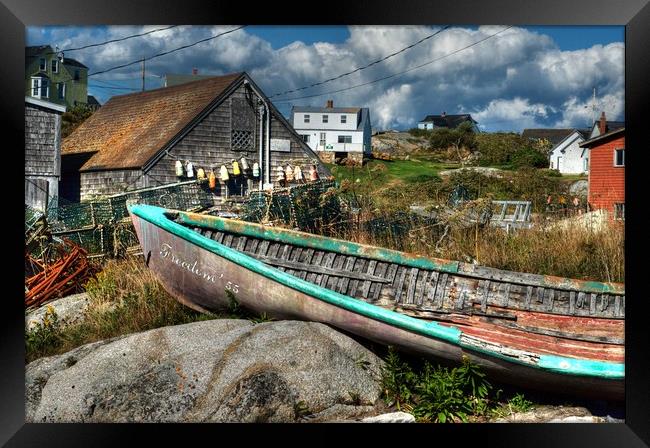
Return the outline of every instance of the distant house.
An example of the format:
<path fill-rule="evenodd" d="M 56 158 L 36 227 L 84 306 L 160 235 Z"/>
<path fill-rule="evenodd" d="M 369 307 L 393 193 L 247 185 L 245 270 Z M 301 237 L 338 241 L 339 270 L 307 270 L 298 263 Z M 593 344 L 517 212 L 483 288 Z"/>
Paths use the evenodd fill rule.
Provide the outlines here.
<path fill-rule="evenodd" d="M 428 115 L 423 120 L 418 123 L 418 128 L 423 129 L 430 130 L 438 128 L 446 128 L 453 129 L 465 122 L 470 123 L 474 132 L 479 132 L 478 123 L 472 118 L 470 114 L 453 115 L 449 115 L 444 112 L 440 115 Z"/>
<path fill-rule="evenodd" d="M 602 112 L 600 119 L 595 121 L 589 133 L 588 138 L 590 139 L 595 137 L 601 134 L 602 123 L 604 123 L 604 132 L 607 132 L 626 127 L 625 126 L 625 122 L 621 121 L 607 121 L 606 118 L 605 112 Z"/>
<path fill-rule="evenodd" d="M 31 46 L 25 48 L 25 95 L 57 104 L 64 105 L 69 108 L 79 104 L 88 104 L 88 87 L 87 83 L 88 67 L 78 61 L 58 54 L 48 45 L 42 46 Z"/>
<path fill-rule="evenodd" d="M 553 145 L 549 152 L 549 168 L 557 170 L 563 174 L 582 174 L 588 172 L 588 151 L 578 145 L 586 140 L 590 132 L 590 129 L 579 129 L 571 128 L 569 129 L 525 129 L 522 133 L 522 137 L 534 140 L 538 140 L 547 141 Z"/>
<path fill-rule="evenodd" d="M 581 147 L 589 150 L 588 202 L 590 209 L 597 210 L 603 209 L 608 211 L 614 219 L 624 219 L 625 215 L 625 127 L 619 127 L 607 131 L 606 122 L 603 114 L 599 123 L 598 135 L 580 143 Z"/>
<path fill-rule="evenodd" d="M 101 106 L 101 105 L 97 99 L 93 96 L 92 95 L 88 95 L 88 100 L 87 105 L 90 109 L 95 110 L 99 109 Z"/>
<path fill-rule="evenodd" d="M 65 105 L 60 105 L 28 96 L 25 99 L 25 204 L 42 211 L 46 210 L 52 201 L 56 201 L 58 194 L 58 188 L 61 171 L 61 116 L 66 110 Z"/>
<path fill-rule="evenodd" d="M 334 159 L 346 157 L 361 162 L 364 154 L 371 154 L 371 122 L 368 108 L 352 107 L 334 107 L 332 100 L 328 100 L 325 107 L 312 107 L 296 106 L 292 108 L 291 117 L 293 126 L 310 148 L 318 153 L 322 160 L 331 163 Z"/>
<path fill-rule="evenodd" d="M 160 186 L 188 179 L 187 172 L 179 177 L 175 170 L 177 161 L 187 170 L 188 161 L 192 163 L 194 177 L 200 167 L 208 174 L 212 169 L 218 176 L 222 164 L 231 172 L 227 183 L 229 194 L 243 195 L 264 183 L 271 186 L 276 179 L 277 166 L 300 165 L 306 177 L 311 165 L 316 165 L 320 176 L 330 176 L 327 168 L 322 165 L 317 156 L 276 109 L 246 73 L 235 73 L 158 89 L 113 97 L 64 139 L 62 149 L 62 172 L 61 193 L 67 200 L 82 201 L 98 196 L 114 194 L 138 188 Z M 234 173 L 233 161 L 240 163 L 243 157 L 251 168 L 257 161 L 261 175 L 255 178 Z M 220 197 L 225 191 L 221 188 L 213 192 Z"/>

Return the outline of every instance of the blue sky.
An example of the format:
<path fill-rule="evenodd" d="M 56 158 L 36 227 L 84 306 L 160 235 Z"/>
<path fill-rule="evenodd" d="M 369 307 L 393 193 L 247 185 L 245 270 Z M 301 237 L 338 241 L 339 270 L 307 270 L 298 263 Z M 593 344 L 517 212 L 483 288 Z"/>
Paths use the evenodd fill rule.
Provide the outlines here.
<path fill-rule="evenodd" d="M 597 91 L 596 109 L 605 111 L 610 119 L 624 119 L 624 26 L 514 26 L 452 26 L 439 34 L 381 63 L 326 84 L 271 98 L 281 112 L 288 116 L 292 105 L 319 105 L 332 98 L 336 105 L 370 107 L 373 127 L 402 129 L 413 127 L 424 115 L 440 113 L 471 113 L 484 130 L 520 130 L 527 127 L 587 127 L 594 114 L 592 99 L 593 88 Z M 387 56 L 439 31 L 441 26 L 250 26 L 227 35 L 147 62 L 146 89 L 159 88 L 166 73 L 190 73 L 194 67 L 202 74 L 216 75 L 246 70 L 268 96 L 304 87 L 339 75 Z M 235 26 L 183 26 L 86 50 L 70 51 L 65 54 L 89 66 L 91 73 L 189 44 L 236 27 Z M 51 44 L 67 49 L 154 30 L 162 26 L 32 27 L 27 28 L 27 45 Z M 136 65 L 90 77 L 89 92 L 104 103 L 112 96 L 135 92 L 141 89 L 141 65 Z"/>

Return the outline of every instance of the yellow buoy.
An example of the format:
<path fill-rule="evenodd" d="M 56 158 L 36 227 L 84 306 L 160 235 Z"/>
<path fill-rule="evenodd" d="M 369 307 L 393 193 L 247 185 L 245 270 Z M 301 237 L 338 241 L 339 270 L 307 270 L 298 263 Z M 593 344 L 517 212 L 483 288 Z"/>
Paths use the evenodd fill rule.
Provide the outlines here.
<path fill-rule="evenodd" d="M 211 189 L 215 189 L 216 187 L 216 176 L 214 172 L 214 171 L 211 170 L 208 180 L 209 182 L 209 188 Z"/>
<path fill-rule="evenodd" d="M 238 163 L 237 161 L 233 161 L 232 165 L 233 169 L 233 175 L 237 176 L 241 174 L 240 168 Z"/>
<path fill-rule="evenodd" d="M 207 179 L 204 171 L 203 168 L 199 168 L 197 171 L 197 178 L 201 180 Z"/>
<path fill-rule="evenodd" d="M 220 169 L 220 176 L 221 180 L 225 182 L 229 180 L 229 174 L 227 169 L 225 165 L 222 165 Z"/>

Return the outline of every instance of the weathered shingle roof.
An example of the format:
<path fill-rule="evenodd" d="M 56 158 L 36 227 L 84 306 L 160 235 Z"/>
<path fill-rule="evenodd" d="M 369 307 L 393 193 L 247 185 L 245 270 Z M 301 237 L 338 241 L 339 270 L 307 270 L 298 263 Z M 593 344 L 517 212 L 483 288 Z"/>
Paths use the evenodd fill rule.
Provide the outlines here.
<path fill-rule="evenodd" d="M 188 74 L 190 75 L 184 74 L 167 74 L 163 76 L 167 87 L 171 87 L 177 85 L 195 81 L 215 77 L 218 75 L 198 75 Z"/>
<path fill-rule="evenodd" d="M 556 145 L 566 138 L 568 136 L 573 133 L 576 129 L 571 128 L 569 129 L 524 129 L 522 133 L 522 137 L 526 138 L 535 139 L 545 139 L 550 141 L 554 145 Z"/>
<path fill-rule="evenodd" d="M 83 123 L 69 136 L 62 141 L 62 155 L 97 151 L 80 170 L 83 171 L 118 169 L 141 168 L 170 141 L 185 128 L 232 84 L 244 74 L 242 72 L 201 80 L 172 87 L 113 97 Z"/>
<path fill-rule="evenodd" d="M 446 115 L 428 115 L 419 123 L 428 122 L 433 122 L 434 125 L 438 127 L 456 128 L 457 127 L 464 122 L 468 122 L 477 123 L 469 114 L 449 115 L 445 114 Z"/>

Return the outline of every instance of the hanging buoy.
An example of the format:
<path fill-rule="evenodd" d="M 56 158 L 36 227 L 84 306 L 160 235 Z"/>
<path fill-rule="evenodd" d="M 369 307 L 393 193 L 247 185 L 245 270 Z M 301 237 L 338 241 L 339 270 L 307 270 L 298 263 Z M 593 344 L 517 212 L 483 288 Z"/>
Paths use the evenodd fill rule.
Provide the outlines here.
<path fill-rule="evenodd" d="M 310 179 L 311 181 L 315 181 L 319 179 L 319 176 L 315 166 L 313 164 L 310 170 Z"/>
<path fill-rule="evenodd" d="M 229 174 L 227 169 L 225 165 L 222 165 L 220 169 L 220 177 L 223 182 L 225 182 L 229 180 Z"/>
<path fill-rule="evenodd" d="M 233 169 L 233 175 L 237 176 L 241 174 L 240 168 L 238 163 L 237 161 L 233 161 L 232 165 Z"/>
<path fill-rule="evenodd" d="M 247 161 L 245 157 L 243 157 L 240 159 L 241 163 L 241 170 L 245 172 L 249 170 L 249 165 L 248 167 Z"/>
<path fill-rule="evenodd" d="M 194 177 L 193 164 L 190 162 L 188 162 L 186 166 L 187 173 L 187 177 L 190 178 Z"/>
<path fill-rule="evenodd" d="M 184 175 L 184 171 L 182 162 L 179 160 L 178 159 L 175 163 L 175 168 L 176 176 L 181 177 Z"/>
<path fill-rule="evenodd" d="M 278 166 L 276 170 L 277 172 L 277 181 L 279 181 L 280 182 L 285 180 L 285 173 L 284 169 L 280 166 Z"/>
<path fill-rule="evenodd" d="M 209 184 L 209 188 L 211 189 L 215 189 L 217 181 L 216 180 L 216 176 L 214 172 L 214 171 L 211 170 L 211 171 L 208 178 Z"/>
<path fill-rule="evenodd" d="M 199 168 L 197 171 L 197 178 L 201 180 L 205 180 L 206 178 L 205 172 L 203 168 Z"/>
<path fill-rule="evenodd" d="M 294 176 L 293 167 L 292 169 L 291 165 L 287 165 L 285 171 L 285 176 L 287 181 L 290 182 L 294 180 Z"/>
<path fill-rule="evenodd" d="M 296 165 L 294 169 L 294 171 L 293 175 L 295 180 L 298 181 L 302 181 L 303 179 L 303 177 L 302 172 L 300 166 Z"/>
<path fill-rule="evenodd" d="M 259 165 L 256 161 L 253 166 L 253 176 L 256 177 L 260 177 L 260 170 Z"/>

